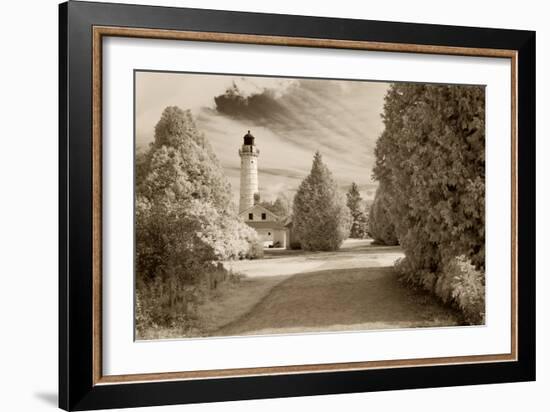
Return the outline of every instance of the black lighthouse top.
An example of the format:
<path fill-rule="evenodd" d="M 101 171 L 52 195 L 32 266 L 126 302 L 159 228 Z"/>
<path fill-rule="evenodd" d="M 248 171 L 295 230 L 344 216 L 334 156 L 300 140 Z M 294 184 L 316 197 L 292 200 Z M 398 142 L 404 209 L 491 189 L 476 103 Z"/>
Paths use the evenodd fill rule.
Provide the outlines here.
<path fill-rule="evenodd" d="M 244 137 L 244 145 L 254 145 L 254 137 L 250 132 L 250 130 L 249 129 L 247 133 Z"/>

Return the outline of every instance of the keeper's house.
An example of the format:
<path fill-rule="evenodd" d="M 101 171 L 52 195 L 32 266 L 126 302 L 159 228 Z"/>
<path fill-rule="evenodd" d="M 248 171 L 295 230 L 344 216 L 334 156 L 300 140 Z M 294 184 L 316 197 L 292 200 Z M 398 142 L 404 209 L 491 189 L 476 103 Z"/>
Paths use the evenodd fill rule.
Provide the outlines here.
<path fill-rule="evenodd" d="M 244 222 L 256 230 L 260 239 L 263 243 L 264 247 L 283 248 L 289 248 L 289 229 L 281 222 L 279 217 L 264 207 L 258 204 L 257 204 L 241 212 L 240 215 Z"/>

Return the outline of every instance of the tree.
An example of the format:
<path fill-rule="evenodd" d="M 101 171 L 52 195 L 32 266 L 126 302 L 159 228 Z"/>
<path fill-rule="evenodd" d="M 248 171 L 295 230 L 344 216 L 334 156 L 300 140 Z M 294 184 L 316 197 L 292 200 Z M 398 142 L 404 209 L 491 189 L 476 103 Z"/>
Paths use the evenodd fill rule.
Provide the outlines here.
<path fill-rule="evenodd" d="M 386 97 L 383 116 L 385 129 L 376 144 L 376 163 L 374 174 L 391 198 L 390 213 L 395 224 L 398 237 L 409 259 L 416 261 L 415 266 L 437 271 L 447 256 L 467 255 L 477 268 L 484 268 L 485 220 L 484 194 L 485 190 L 485 123 L 484 88 L 476 86 L 454 86 L 411 84 L 393 84 Z"/>
<path fill-rule="evenodd" d="M 385 190 L 381 190 L 379 186 L 376 192 L 374 201 L 370 209 L 368 225 L 368 232 L 377 244 L 388 245 L 398 245 L 398 240 L 395 231 L 395 227 L 392 220 L 393 218 L 390 213 L 390 205 L 391 199 Z"/>
<path fill-rule="evenodd" d="M 288 200 L 283 198 L 279 195 L 273 203 L 273 207 L 272 205 L 271 211 L 278 216 L 281 220 L 285 220 L 289 215 L 290 214 L 290 210 Z"/>
<path fill-rule="evenodd" d="M 157 315 L 166 317 L 155 321 L 167 323 L 186 311 L 186 306 L 192 298 L 194 287 L 213 266 L 215 261 L 246 256 L 251 247 L 257 240 L 255 232 L 241 221 L 231 200 L 230 187 L 215 155 L 203 134 L 199 132 L 189 111 L 184 111 L 177 107 L 166 107 L 155 129 L 155 138 L 148 151 L 138 156 L 136 175 L 136 275 L 141 296 L 154 285 L 158 286 L 153 300 L 159 304 Z M 166 300 L 162 293 L 167 293 L 171 298 Z"/>
<path fill-rule="evenodd" d="M 291 202 L 287 196 L 283 194 L 279 194 L 274 202 L 264 201 L 259 204 L 264 207 L 279 217 L 280 220 L 283 221 L 287 219 L 290 215 L 291 207 Z"/>
<path fill-rule="evenodd" d="M 364 211 L 363 200 L 360 194 L 356 183 L 352 182 L 350 189 L 346 194 L 347 200 L 347 205 L 350 211 L 352 220 L 350 232 L 350 238 L 357 238 L 361 239 L 367 237 L 368 222 L 366 213 Z"/>
<path fill-rule="evenodd" d="M 345 202 L 345 197 L 339 191 L 336 183 L 328 167 L 323 163 L 321 154 L 317 151 L 314 156 L 311 172 L 302 182 L 294 198 L 293 209 L 293 222 L 294 228 L 304 250 L 336 250 L 349 235 L 351 220 L 350 212 Z"/>
<path fill-rule="evenodd" d="M 410 84 L 392 84 L 385 98 L 383 120 L 385 128 L 377 142 L 375 151 L 376 161 L 374 176 L 380 183 L 380 189 L 389 200 L 387 209 L 406 257 L 399 265 L 399 269 L 409 281 L 420 284 L 431 290 L 442 288 L 439 281 L 450 262 L 462 256 L 473 265 L 475 270 L 485 271 L 485 91 L 482 86 Z M 482 286 L 471 289 L 483 290 Z"/>

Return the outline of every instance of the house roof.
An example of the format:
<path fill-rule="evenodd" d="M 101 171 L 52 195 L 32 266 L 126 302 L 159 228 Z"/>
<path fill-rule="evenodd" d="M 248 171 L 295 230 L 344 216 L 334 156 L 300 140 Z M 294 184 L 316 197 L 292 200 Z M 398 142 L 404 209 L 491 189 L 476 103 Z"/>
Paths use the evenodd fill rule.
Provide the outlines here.
<path fill-rule="evenodd" d="M 257 204 L 253 206 L 247 209 L 246 209 L 239 213 L 239 216 L 243 216 L 246 215 L 251 212 L 255 211 L 259 211 L 264 212 L 272 216 L 275 220 L 279 220 L 279 216 L 272 212 L 268 209 L 258 204 Z"/>

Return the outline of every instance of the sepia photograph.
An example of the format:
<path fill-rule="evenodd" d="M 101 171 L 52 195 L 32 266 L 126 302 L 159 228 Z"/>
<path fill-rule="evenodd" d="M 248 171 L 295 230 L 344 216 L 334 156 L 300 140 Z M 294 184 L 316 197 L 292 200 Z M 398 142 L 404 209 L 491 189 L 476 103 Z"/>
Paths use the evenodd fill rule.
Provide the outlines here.
<path fill-rule="evenodd" d="M 7 288 L 34 292 L 37 299 L 55 296 L 55 325 L 34 321 L 37 305 L 29 305 L 32 317 L 11 316 L 17 325 L 42 325 L 43 333 L 32 327 L 5 329 L 29 331 L 28 342 L 57 331 L 57 351 L 50 378 L 36 370 L 13 371 L 55 383 L 60 408 L 70 410 L 209 404 L 217 411 L 228 401 L 270 405 L 269 399 L 287 399 L 295 410 L 327 410 L 335 408 L 311 404 L 322 395 L 361 396 L 367 392 L 425 390 L 442 402 L 415 402 L 423 407 L 448 402 L 447 388 L 484 384 L 482 404 L 520 405 L 522 396 L 485 396 L 497 384 L 517 384 L 522 388 L 538 378 L 538 337 L 536 179 L 536 54 L 539 34 L 531 24 L 509 23 L 493 13 L 471 13 L 467 7 L 455 8 L 465 21 L 449 21 L 448 13 L 424 13 L 421 24 L 406 9 L 398 19 L 391 10 L 372 21 L 372 4 L 347 18 L 341 7 L 304 16 L 304 10 L 262 10 L 249 6 L 231 9 L 69 1 L 58 6 L 58 82 L 44 81 L 25 72 L 26 81 L 57 87 L 58 109 L 40 103 L 37 113 L 58 130 L 57 156 L 34 150 L 18 151 L 53 163 L 58 188 L 13 182 L 29 200 L 4 203 L 29 206 L 33 212 L 13 221 L 16 239 L 28 237 L 20 224 L 30 217 L 57 226 L 57 246 L 50 230 L 37 248 L 24 247 L 13 268 L 29 271 L 27 263 L 40 262 L 37 272 L 53 288 Z M 36 216 L 36 189 L 55 195 L 56 220 Z M 59 276 L 55 285 L 45 275 L 41 255 L 54 261 Z M 39 162 L 26 160 L 22 169 L 34 183 Z M 479 396 L 461 396 L 460 410 L 479 404 Z M 19 308 L 21 294 L 11 293 L 16 299 L 9 306 Z M 13 122 L 16 137 L 23 122 Z M 383 409 L 387 397 L 376 400 Z M 40 255 L 29 260 L 31 249 Z"/>
<path fill-rule="evenodd" d="M 135 340 L 143 340 L 345 332 L 390 329 L 468 327 L 485 324 L 485 85 L 415 83 L 134 70 L 134 137 L 135 141 L 134 206 Z"/>

